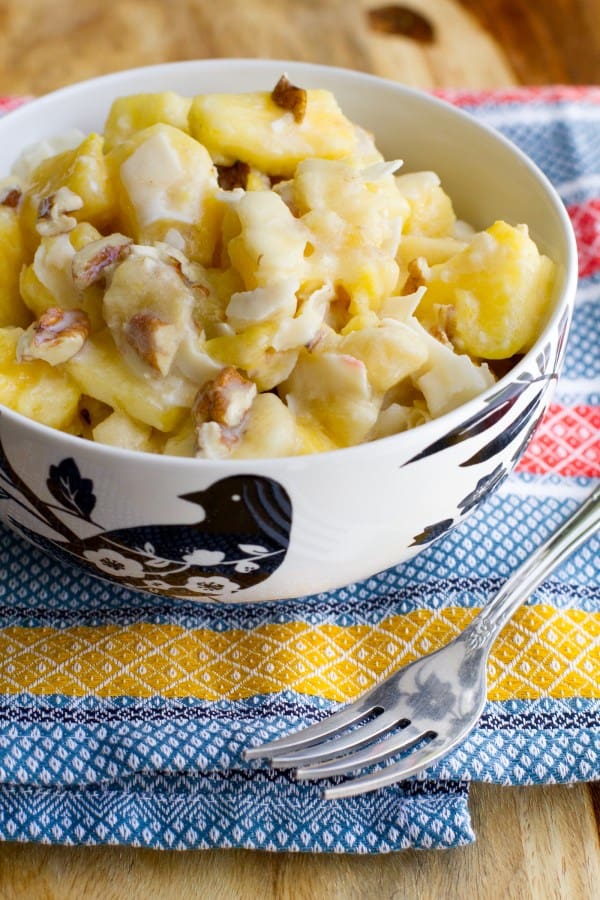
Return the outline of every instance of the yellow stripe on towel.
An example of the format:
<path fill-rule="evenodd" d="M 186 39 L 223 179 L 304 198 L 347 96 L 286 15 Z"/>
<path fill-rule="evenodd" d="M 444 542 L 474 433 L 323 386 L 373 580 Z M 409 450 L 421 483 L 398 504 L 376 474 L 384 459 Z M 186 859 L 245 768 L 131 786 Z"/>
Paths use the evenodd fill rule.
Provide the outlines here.
<path fill-rule="evenodd" d="M 462 630 L 478 611 L 450 607 L 441 611 L 417 610 L 405 616 L 391 616 L 377 625 L 311 625 L 301 622 L 267 624 L 254 629 L 217 632 L 207 629 L 187 630 L 178 625 L 142 623 L 128 626 L 77 626 L 63 629 L 13 626 L 0 629 L 0 693 L 64 694 L 68 696 L 191 697 L 208 700 L 235 699 L 287 689 L 340 701 L 356 697 L 384 675 L 423 654 L 438 648 Z M 544 696 L 600 698 L 600 615 L 540 605 L 521 609 L 496 643 L 489 667 L 489 696 L 491 700 L 532 699 Z"/>

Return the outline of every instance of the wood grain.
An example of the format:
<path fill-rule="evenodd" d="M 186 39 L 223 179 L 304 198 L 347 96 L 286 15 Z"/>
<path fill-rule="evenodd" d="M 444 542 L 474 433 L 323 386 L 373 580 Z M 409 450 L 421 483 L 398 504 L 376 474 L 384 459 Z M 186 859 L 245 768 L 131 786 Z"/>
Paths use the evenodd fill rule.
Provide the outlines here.
<path fill-rule="evenodd" d="M 368 11 L 389 4 L 380 0 L 139 0 L 56 0 L 0 0 L 0 93 L 39 94 L 82 79 L 125 68 L 182 59 L 236 56 L 287 58 L 344 66 L 368 71 L 420 87 L 495 87 L 521 83 L 600 83 L 600 0 L 411 0 L 401 3 L 427 19 L 434 35 L 431 43 L 370 28 Z M 0 845 L 0 900 L 163 900 L 314 900 L 440 900 L 555 900 L 596 900 L 600 881 L 600 786 L 512 789 L 475 785 L 471 803 L 477 839 L 475 846 L 444 852 L 409 852 L 368 858 L 216 851 L 180 854 L 113 848 L 51 848 L 34 845 Z"/>
<path fill-rule="evenodd" d="M 472 14 L 487 33 L 491 34 L 504 50 L 509 64 L 520 82 L 531 84 L 565 83 L 576 84 L 596 84 L 600 79 L 600 2 L 596 0 L 568 0 L 532 3 L 515 0 L 461 0 L 462 6 Z"/>
<path fill-rule="evenodd" d="M 64 0 L 50 5 L 46 0 L 6 0 L 0 3 L 0 90 L 39 94 L 71 82 L 120 69 L 166 61 L 217 56 L 248 56 L 288 58 L 353 67 L 423 87 L 446 86 L 491 87 L 516 83 L 597 83 L 600 79 L 600 0 L 545 0 L 544 4 L 515 0 L 415 0 L 402 5 L 422 15 L 434 29 L 432 44 L 370 28 L 368 11 L 392 5 L 370 0 L 229 0 L 221 4 L 210 0 L 124 0 L 114 4 L 99 0 Z"/>
<path fill-rule="evenodd" d="M 411 0 L 411 6 L 433 22 L 437 40 L 428 46 L 404 37 L 382 34 L 369 28 L 367 10 L 382 4 L 360 0 L 230 0 L 221 4 L 208 0 L 122 0 L 113 4 L 100 0 L 64 0 L 50 5 L 44 0 L 10 0 L 0 4 L 0 89 L 20 93 L 42 93 L 71 82 L 120 69 L 159 62 L 203 57 L 238 56 L 287 58 L 353 67 L 424 87 L 444 85 L 495 86 L 515 81 L 503 52 L 472 15 L 452 0 Z"/>

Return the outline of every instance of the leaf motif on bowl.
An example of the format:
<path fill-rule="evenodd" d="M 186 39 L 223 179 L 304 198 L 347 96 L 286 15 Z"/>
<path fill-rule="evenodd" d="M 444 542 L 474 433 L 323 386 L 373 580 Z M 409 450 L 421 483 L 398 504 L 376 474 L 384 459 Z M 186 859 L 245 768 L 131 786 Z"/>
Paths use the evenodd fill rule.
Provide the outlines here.
<path fill-rule="evenodd" d="M 474 490 L 459 502 L 458 507 L 463 515 L 470 511 L 481 503 L 492 491 L 496 489 L 499 485 L 506 477 L 508 473 L 507 469 L 501 463 L 490 473 L 480 478 Z"/>
<path fill-rule="evenodd" d="M 435 541 L 451 528 L 454 523 L 454 519 L 445 519 L 427 526 L 417 535 L 413 539 L 410 546 L 421 546 Z"/>
<path fill-rule="evenodd" d="M 531 414 L 538 404 L 543 394 L 545 389 L 541 389 L 535 396 L 515 419 L 489 442 L 482 447 L 466 460 L 460 463 L 461 468 L 479 464 L 493 458 L 500 453 L 527 427 Z"/>
<path fill-rule="evenodd" d="M 64 459 L 58 466 L 51 465 L 49 469 L 49 475 L 46 483 L 49 491 L 65 508 L 77 514 L 88 521 L 91 521 L 91 514 L 96 504 L 96 498 L 93 492 L 93 484 L 90 479 L 82 478 L 77 465 L 73 458 Z"/>

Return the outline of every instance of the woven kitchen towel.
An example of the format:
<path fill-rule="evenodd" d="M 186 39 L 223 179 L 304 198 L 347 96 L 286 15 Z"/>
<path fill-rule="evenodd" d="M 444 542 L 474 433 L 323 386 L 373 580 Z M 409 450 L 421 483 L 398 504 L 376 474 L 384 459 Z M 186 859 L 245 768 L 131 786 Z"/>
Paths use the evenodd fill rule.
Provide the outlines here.
<path fill-rule="evenodd" d="M 68 844 L 123 844 L 159 848 L 231 847 L 369 853 L 412 847 L 453 847 L 473 840 L 468 810 L 468 785 L 471 780 L 524 785 L 600 778 L 600 544 L 591 539 L 539 589 L 496 644 L 489 671 L 489 701 L 477 730 L 449 758 L 417 780 L 353 799 L 323 802 L 317 788 L 243 762 L 241 752 L 254 739 L 278 735 L 320 718 L 340 702 L 356 697 L 386 671 L 438 646 L 460 631 L 513 569 L 583 500 L 600 474 L 600 139 L 600 89 L 549 88 L 486 93 L 455 92 L 448 98 L 504 132 L 534 158 L 561 192 L 578 235 L 581 279 L 564 372 L 554 402 L 518 470 L 468 521 L 407 563 L 333 593 L 280 604 L 222 607 L 168 600 L 111 588 L 30 548 L 6 530 L 0 528 L 0 838 Z"/>

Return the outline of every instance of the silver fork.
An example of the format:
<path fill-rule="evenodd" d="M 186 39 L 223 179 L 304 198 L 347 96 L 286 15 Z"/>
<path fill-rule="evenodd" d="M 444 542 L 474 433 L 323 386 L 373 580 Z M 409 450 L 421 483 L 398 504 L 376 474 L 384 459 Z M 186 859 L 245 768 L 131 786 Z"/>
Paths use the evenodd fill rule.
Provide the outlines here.
<path fill-rule="evenodd" d="M 290 735 L 244 750 L 245 759 L 268 758 L 272 767 L 279 769 L 294 769 L 297 779 L 314 780 L 338 776 L 376 764 L 405 750 L 412 749 L 402 760 L 368 774 L 327 787 L 322 794 L 327 800 L 355 796 L 395 783 L 425 769 L 446 755 L 470 733 L 477 723 L 486 701 L 486 665 L 490 650 L 500 631 L 536 587 L 600 525 L 600 484 L 586 500 L 512 575 L 493 599 L 458 637 L 442 648 L 397 671 L 356 700 L 322 721 Z"/>

